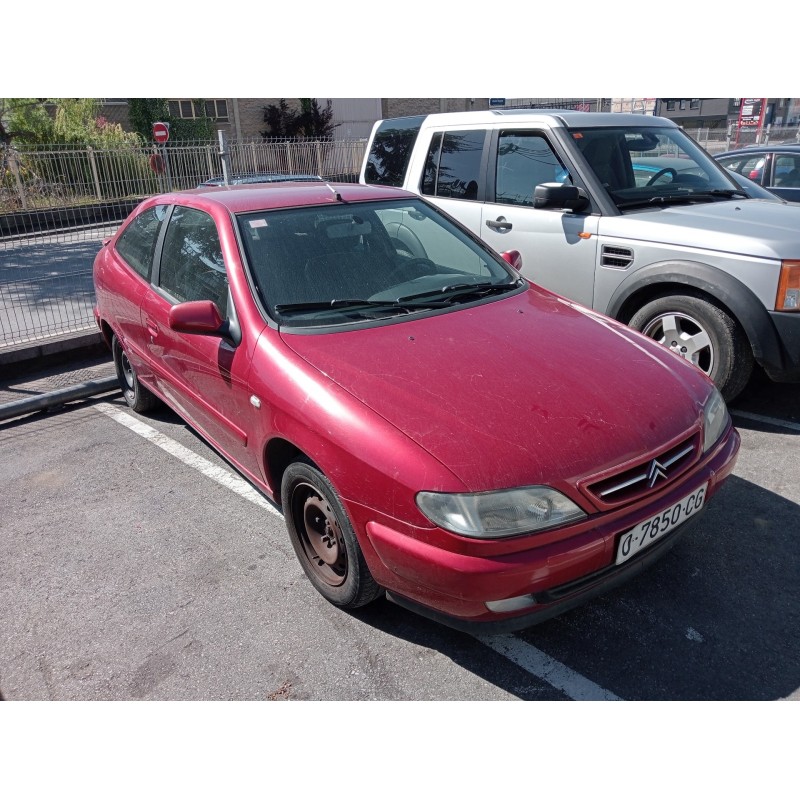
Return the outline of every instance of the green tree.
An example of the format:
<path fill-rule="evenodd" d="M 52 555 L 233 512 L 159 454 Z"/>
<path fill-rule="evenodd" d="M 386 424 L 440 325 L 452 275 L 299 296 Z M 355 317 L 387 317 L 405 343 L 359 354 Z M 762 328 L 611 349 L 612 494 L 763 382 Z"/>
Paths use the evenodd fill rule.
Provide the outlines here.
<path fill-rule="evenodd" d="M 332 102 L 328 100 L 324 109 L 320 107 L 316 99 L 300 99 L 301 111 L 300 117 L 301 135 L 308 137 L 321 138 L 330 138 L 337 124 L 333 123 Z"/>
<path fill-rule="evenodd" d="M 121 126 L 110 122 L 100 115 L 101 101 L 93 98 L 68 98 L 48 99 L 18 98 L 14 99 L 0 99 L 0 143 L 9 146 L 13 143 L 46 143 L 87 144 L 97 147 L 108 147 L 139 143 L 138 137 L 123 131 Z"/>
<path fill-rule="evenodd" d="M 102 148 L 118 147 L 128 145 L 135 146 L 140 144 L 138 134 L 124 132 L 121 125 L 109 122 L 106 118 L 100 115 L 101 105 L 100 100 L 89 98 L 57 100 L 53 128 L 55 142 L 68 144 L 87 145 Z"/>
<path fill-rule="evenodd" d="M 53 134 L 53 120 L 47 112 L 45 107 L 46 99 L 22 98 L 0 98 L 0 145 L 10 146 L 14 141 L 21 142 L 45 142 L 50 140 Z"/>
<path fill-rule="evenodd" d="M 265 105 L 263 120 L 266 125 L 266 130 L 260 133 L 265 138 L 284 137 L 327 138 L 331 137 L 337 124 L 332 122 L 333 114 L 331 100 L 327 101 L 325 108 L 321 108 L 316 99 L 307 98 L 299 100 L 300 107 L 299 111 L 289 108 L 287 101 L 282 98 L 278 104 Z"/>
<path fill-rule="evenodd" d="M 263 120 L 266 125 L 266 130 L 261 132 L 262 137 L 266 138 L 287 137 L 295 137 L 297 128 L 297 119 L 298 113 L 295 109 L 290 109 L 286 100 L 281 98 L 278 104 L 271 104 L 264 107 L 264 111 Z"/>

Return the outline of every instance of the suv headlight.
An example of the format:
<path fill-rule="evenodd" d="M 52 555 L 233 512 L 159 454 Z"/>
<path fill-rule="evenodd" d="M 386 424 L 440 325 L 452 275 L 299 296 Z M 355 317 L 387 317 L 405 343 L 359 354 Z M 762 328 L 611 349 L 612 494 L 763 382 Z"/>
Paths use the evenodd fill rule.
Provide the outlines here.
<path fill-rule="evenodd" d="M 578 506 L 558 491 L 545 486 L 533 486 L 507 490 L 468 494 L 449 494 L 429 492 L 422 492 L 417 495 L 416 502 L 422 513 L 438 526 L 461 535 L 478 538 L 498 538 L 534 532 L 573 522 L 587 516 Z"/>
<path fill-rule="evenodd" d="M 726 405 L 721 395 L 715 387 L 709 396 L 704 406 L 704 433 L 703 452 L 707 452 L 718 440 L 728 425 L 729 417 Z"/>

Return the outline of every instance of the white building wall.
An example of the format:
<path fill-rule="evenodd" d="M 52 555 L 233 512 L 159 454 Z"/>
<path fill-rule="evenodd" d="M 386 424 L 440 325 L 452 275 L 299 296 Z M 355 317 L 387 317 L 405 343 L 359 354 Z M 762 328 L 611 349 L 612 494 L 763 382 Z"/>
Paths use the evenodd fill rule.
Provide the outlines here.
<path fill-rule="evenodd" d="M 338 124 L 334 131 L 334 140 L 366 139 L 369 135 L 375 122 L 381 118 L 381 98 L 330 98 L 332 103 L 333 121 Z M 319 98 L 318 102 L 321 107 L 325 106 L 327 98 Z"/>

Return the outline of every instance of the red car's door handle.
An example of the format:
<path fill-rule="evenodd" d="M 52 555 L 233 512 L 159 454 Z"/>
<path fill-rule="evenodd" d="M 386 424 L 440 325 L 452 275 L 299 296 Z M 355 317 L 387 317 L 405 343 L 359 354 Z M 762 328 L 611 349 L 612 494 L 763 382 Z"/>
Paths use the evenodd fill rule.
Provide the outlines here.
<path fill-rule="evenodd" d="M 153 322 L 149 320 L 145 320 L 145 324 L 152 341 L 153 338 L 157 337 L 159 332 L 157 326 Z"/>

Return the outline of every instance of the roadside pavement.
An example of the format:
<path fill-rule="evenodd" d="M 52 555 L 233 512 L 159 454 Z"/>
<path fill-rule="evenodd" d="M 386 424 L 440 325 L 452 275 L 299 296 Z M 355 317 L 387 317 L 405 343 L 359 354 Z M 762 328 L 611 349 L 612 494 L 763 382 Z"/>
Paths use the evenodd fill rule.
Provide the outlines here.
<path fill-rule="evenodd" d="M 114 368 L 110 351 L 97 333 L 75 335 L 33 344 L 24 348 L 6 349 L 0 348 L 0 406 L 84 383 L 114 376 Z"/>

